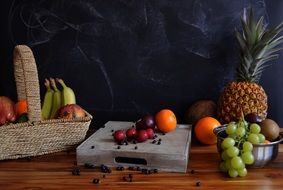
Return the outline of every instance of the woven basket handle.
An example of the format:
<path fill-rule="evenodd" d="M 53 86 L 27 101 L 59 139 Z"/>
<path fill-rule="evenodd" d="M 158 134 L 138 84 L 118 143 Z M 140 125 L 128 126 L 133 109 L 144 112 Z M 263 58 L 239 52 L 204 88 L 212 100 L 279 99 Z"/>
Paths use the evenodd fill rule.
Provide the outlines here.
<path fill-rule="evenodd" d="M 41 113 L 40 92 L 38 74 L 34 56 L 31 49 L 28 46 L 24 45 L 17 45 L 14 50 L 13 56 L 14 68 L 14 73 L 16 84 L 18 100 L 24 99 L 27 101 L 28 107 L 28 117 L 31 122 L 38 121 L 42 120 L 41 119 Z"/>

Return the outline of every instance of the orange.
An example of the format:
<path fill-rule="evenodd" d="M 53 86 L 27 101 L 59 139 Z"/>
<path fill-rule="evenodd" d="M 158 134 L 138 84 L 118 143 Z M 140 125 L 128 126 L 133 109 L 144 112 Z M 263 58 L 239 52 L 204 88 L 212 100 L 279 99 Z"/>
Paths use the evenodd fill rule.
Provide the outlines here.
<path fill-rule="evenodd" d="M 28 109 L 27 111 L 27 101 L 25 100 L 19 100 L 15 105 L 15 111 L 17 115 L 18 116 L 23 115 L 21 114 L 27 113 Z"/>
<path fill-rule="evenodd" d="M 155 120 L 157 128 L 161 131 L 165 133 L 167 133 L 174 130 L 175 129 L 177 124 L 177 120 L 175 115 L 174 112 L 168 109 L 161 109 L 155 116 Z"/>
<path fill-rule="evenodd" d="M 195 135 L 197 139 L 198 140 L 202 143 L 208 145 L 216 144 L 217 140 L 217 138 L 213 131 L 214 129 L 215 128 L 221 125 L 219 121 L 212 117 L 204 117 L 197 121 L 197 122 L 194 129 Z"/>

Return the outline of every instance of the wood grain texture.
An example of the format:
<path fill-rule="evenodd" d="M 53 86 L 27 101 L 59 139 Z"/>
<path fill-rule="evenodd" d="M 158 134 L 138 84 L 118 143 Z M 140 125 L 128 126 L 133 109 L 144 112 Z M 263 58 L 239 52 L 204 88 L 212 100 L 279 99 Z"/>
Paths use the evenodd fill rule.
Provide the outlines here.
<path fill-rule="evenodd" d="M 72 175 L 72 171 L 76 158 L 75 151 L 67 152 L 61 152 L 37 157 L 30 159 L 23 159 L 7 161 L 0 161 L 0 190 L 21 189 L 35 189 L 39 190 L 48 189 L 66 189 L 70 190 L 75 189 L 133 189 L 137 190 L 150 189 L 225 189 L 229 190 L 234 189 L 283 189 L 283 145 L 280 144 L 278 157 L 274 161 L 264 168 L 260 169 L 248 169 L 248 177 L 231 179 L 218 171 L 219 156 L 217 152 L 216 146 L 204 146 L 194 143 L 191 148 L 188 170 L 187 174 L 179 173 L 160 172 L 156 174 L 145 175 L 137 171 L 130 171 L 126 169 L 123 171 L 117 171 L 112 167 L 112 173 L 108 174 L 103 179 L 103 174 L 97 169 L 88 169 L 80 166 L 81 171 L 80 176 L 76 176 Z M 133 182 L 122 181 L 123 176 L 128 176 L 128 174 L 133 174 Z M 93 178 L 100 178 L 101 184 L 92 184 Z M 200 181 L 200 186 L 195 185 Z M 191 173 L 192 169 L 195 172 Z"/>

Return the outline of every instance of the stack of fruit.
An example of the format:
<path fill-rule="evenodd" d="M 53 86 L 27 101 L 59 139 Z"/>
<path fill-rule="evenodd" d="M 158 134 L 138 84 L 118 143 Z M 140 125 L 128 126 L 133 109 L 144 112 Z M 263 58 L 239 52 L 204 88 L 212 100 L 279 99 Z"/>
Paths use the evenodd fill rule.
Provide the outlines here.
<path fill-rule="evenodd" d="M 263 71 L 267 66 L 267 62 L 278 58 L 278 54 L 275 53 L 282 49 L 277 47 L 283 42 L 283 37 L 278 35 L 283 29 L 283 23 L 274 28 L 267 30 L 263 23 L 263 17 L 260 18 L 258 22 L 255 19 L 252 10 L 248 11 L 245 10 L 241 19 L 243 32 L 236 32 L 236 36 L 239 46 L 240 63 L 236 73 L 237 80 L 230 83 L 225 87 L 223 92 L 220 97 L 218 105 L 218 117 L 222 123 L 229 123 L 226 129 L 227 136 L 221 144 L 222 150 L 221 156 L 222 160 L 220 167 L 222 171 L 227 171 L 231 177 L 242 176 L 248 175 L 244 164 L 251 164 L 255 161 L 252 152 L 254 144 L 268 143 L 276 139 L 279 135 L 279 126 L 272 120 L 266 119 L 268 106 L 267 96 L 263 88 L 258 84 Z M 250 123 L 246 122 L 242 115 L 244 115 Z"/>
<path fill-rule="evenodd" d="M 228 136 L 225 138 L 221 144 L 222 151 L 221 155 L 222 161 L 220 165 L 220 170 L 224 172 L 228 172 L 230 177 L 237 177 L 238 175 L 242 177 L 247 175 L 247 171 L 245 165 L 250 165 L 254 163 L 254 157 L 252 153 L 253 148 L 253 144 L 265 143 L 265 136 L 260 132 L 261 130 L 260 126 L 256 123 L 248 123 L 243 117 L 237 122 L 230 122 L 227 126 L 225 131 Z"/>
<path fill-rule="evenodd" d="M 27 104 L 26 100 L 19 100 L 18 102 L 14 103 L 9 97 L 5 96 L 0 96 L 0 126 L 5 124 L 14 123 L 20 123 L 25 122 L 28 120 L 27 113 L 28 109 L 27 108 Z"/>
<path fill-rule="evenodd" d="M 156 137 L 155 133 L 156 131 L 156 126 L 160 132 L 167 133 L 172 131 L 176 129 L 177 124 L 177 120 L 175 115 L 171 110 L 167 109 L 163 109 L 156 114 L 154 118 L 151 114 L 146 114 L 139 120 L 130 128 L 125 131 L 121 129 L 114 132 L 113 135 L 115 141 L 119 144 L 129 143 L 127 142 L 129 141 L 140 142 L 144 142 L 148 140 L 148 139 L 152 139 Z"/>
<path fill-rule="evenodd" d="M 42 106 L 42 119 L 49 119 L 62 118 L 67 119 L 80 118 L 85 117 L 86 113 L 85 112 L 80 106 L 76 104 L 76 99 L 74 91 L 69 87 L 67 86 L 66 85 L 62 79 L 56 79 L 50 78 L 50 80 L 46 79 L 45 80 L 46 94 L 45 92 L 44 100 Z M 56 82 L 60 84 L 62 87 L 62 91 L 57 88 Z"/>

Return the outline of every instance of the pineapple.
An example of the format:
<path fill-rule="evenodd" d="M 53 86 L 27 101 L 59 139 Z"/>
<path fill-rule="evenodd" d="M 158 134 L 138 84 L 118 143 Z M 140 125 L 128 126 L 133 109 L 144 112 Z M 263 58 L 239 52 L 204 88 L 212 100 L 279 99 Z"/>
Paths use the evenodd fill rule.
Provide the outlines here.
<path fill-rule="evenodd" d="M 239 120 L 243 114 L 255 113 L 263 119 L 265 119 L 267 115 L 268 104 L 267 99 L 267 95 L 262 87 L 258 84 L 263 71 L 269 64 L 266 63 L 279 57 L 276 53 L 281 49 L 277 46 L 283 42 L 283 36 L 278 36 L 283 28 L 283 23 L 274 28 L 267 30 L 264 25 L 262 16 L 257 22 L 254 17 L 252 9 L 248 11 L 244 10 L 244 14 L 241 18 L 242 28 L 242 34 L 236 31 L 236 38 L 239 45 L 240 52 L 240 62 L 236 71 L 236 80 L 229 83 L 224 89 L 219 99 L 218 106 L 218 115 L 219 119 L 222 123 L 226 123 Z"/>

